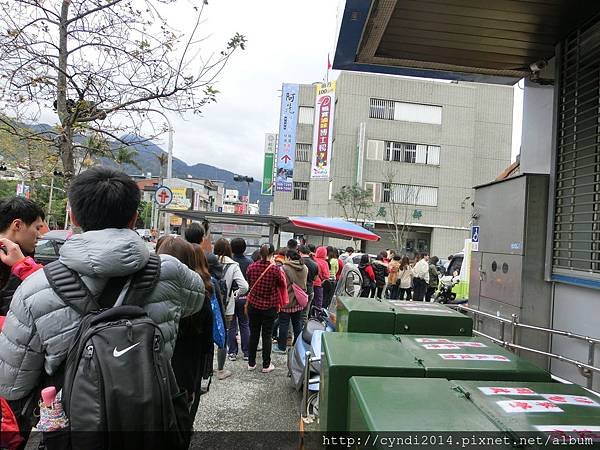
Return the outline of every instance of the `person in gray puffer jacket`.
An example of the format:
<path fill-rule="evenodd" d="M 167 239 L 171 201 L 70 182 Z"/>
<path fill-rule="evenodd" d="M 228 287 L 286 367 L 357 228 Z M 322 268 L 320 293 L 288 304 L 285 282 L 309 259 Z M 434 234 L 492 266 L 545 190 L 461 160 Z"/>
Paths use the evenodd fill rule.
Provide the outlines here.
<path fill-rule="evenodd" d="M 60 251 L 60 262 L 79 273 L 93 297 L 98 298 L 111 278 L 133 274 L 143 268 L 149 260 L 149 251 L 144 242 L 132 228 L 137 218 L 137 210 L 140 200 L 140 193 L 136 183 L 124 173 L 109 168 L 97 167 L 84 172 L 73 179 L 69 192 L 69 198 L 73 223 L 80 226 L 86 232 L 74 236 L 63 245 Z M 81 316 L 61 300 L 50 287 L 43 270 L 38 270 L 24 281 L 14 295 L 0 338 L 0 396 L 13 400 L 24 398 L 37 386 L 45 372 L 51 376 L 65 359 L 72 339 L 79 325 Z M 171 358 L 178 328 L 179 318 L 200 311 L 204 300 L 204 286 L 201 276 L 170 256 L 161 255 L 161 268 L 159 281 L 143 308 L 161 329 L 165 338 L 167 357 Z"/>

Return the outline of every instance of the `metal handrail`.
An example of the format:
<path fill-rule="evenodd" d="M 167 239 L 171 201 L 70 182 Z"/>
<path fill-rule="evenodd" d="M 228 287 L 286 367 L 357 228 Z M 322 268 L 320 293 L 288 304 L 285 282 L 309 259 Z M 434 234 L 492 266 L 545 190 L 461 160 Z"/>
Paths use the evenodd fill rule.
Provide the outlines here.
<path fill-rule="evenodd" d="M 479 336 L 485 337 L 505 347 L 519 351 L 520 350 L 526 351 L 556 359 L 576 366 L 587 380 L 587 388 L 593 389 L 594 373 L 600 373 L 600 367 L 594 366 L 595 350 L 595 345 L 600 343 L 600 339 L 595 338 L 575 333 L 536 326 L 520 323 L 517 315 L 512 314 L 512 320 L 496 315 L 488 313 L 462 305 L 446 305 L 459 310 L 470 312 L 477 315 L 488 317 L 503 324 L 500 331 L 501 339 L 493 337 L 477 330 L 473 330 L 473 333 Z M 560 355 L 543 351 L 515 343 L 517 336 L 517 331 L 518 327 L 585 341 L 589 344 L 588 362 L 584 363 L 580 361 Z M 507 323 L 512 326 L 511 338 L 512 342 L 504 341 L 505 327 Z"/>
<path fill-rule="evenodd" d="M 457 305 L 447 304 L 447 306 L 460 309 L 497 320 L 497 321 L 512 324 L 519 327 L 535 330 L 563 336 L 586 341 L 590 343 L 600 344 L 600 339 L 595 338 L 561 330 L 557 330 L 525 324 L 520 322 L 513 322 L 513 320 L 498 316 L 475 309 L 462 305 Z"/>

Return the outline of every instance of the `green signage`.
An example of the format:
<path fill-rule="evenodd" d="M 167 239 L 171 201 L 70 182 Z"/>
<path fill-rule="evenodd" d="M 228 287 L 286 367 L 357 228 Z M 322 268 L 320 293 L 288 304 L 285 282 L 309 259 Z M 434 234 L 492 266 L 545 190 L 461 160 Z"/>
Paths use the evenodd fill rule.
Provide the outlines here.
<path fill-rule="evenodd" d="M 264 167 L 262 187 L 262 195 L 273 195 L 273 183 L 274 161 L 274 153 L 265 153 L 264 162 Z"/>

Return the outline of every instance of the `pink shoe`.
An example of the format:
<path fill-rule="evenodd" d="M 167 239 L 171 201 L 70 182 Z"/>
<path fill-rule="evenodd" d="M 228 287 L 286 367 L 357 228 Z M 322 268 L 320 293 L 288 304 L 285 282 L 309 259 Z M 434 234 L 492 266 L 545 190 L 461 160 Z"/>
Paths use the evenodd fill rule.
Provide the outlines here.
<path fill-rule="evenodd" d="M 275 370 L 275 366 L 271 363 L 269 367 L 268 368 L 264 368 L 261 370 L 263 374 L 264 373 L 269 373 Z"/>

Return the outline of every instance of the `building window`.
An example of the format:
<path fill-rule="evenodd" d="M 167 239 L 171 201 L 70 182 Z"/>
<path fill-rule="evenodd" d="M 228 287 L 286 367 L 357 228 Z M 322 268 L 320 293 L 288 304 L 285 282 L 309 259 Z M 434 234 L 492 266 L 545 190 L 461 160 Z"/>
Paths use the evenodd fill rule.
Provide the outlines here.
<path fill-rule="evenodd" d="M 439 159 L 440 147 L 433 145 L 418 144 L 387 141 L 371 141 L 367 144 L 373 149 L 369 152 L 368 146 L 367 155 L 367 159 L 382 159 L 388 161 L 434 165 L 439 165 Z M 374 150 L 379 147 L 379 142 L 381 147 L 385 146 L 385 151 L 378 152 Z"/>
<path fill-rule="evenodd" d="M 437 206 L 437 196 L 438 188 L 434 187 L 411 185 L 391 183 L 382 183 L 382 203 L 392 203 L 425 206 Z"/>
<path fill-rule="evenodd" d="M 314 107 L 299 106 L 298 123 L 300 124 L 313 125 L 314 123 Z"/>
<path fill-rule="evenodd" d="M 577 30 L 564 41 L 559 56 L 559 78 L 558 105 L 557 140 L 554 192 L 555 196 L 552 256 L 553 275 L 585 278 L 597 280 L 600 276 L 600 144 L 598 138 L 600 131 L 600 104 L 598 60 L 600 23 L 595 23 Z"/>
<path fill-rule="evenodd" d="M 391 100 L 387 100 L 372 98 L 370 100 L 370 118 L 388 120 L 404 121 L 440 125 L 442 122 L 442 107 L 438 106 L 413 103 L 399 102 Z"/>
<path fill-rule="evenodd" d="M 371 98 L 370 101 L 370 118 L 392 120 L 394 119 L 394 101 Z"/>
<path fill-rule="evenodd" d="M 300 200 L 305 201 L 307 200 L 308 192 L 308 187 L 309 183 L 307 182 L 293 182 L 293 200 Z"/>
<path fill-rule="evenodd" d="M 311 158 L 311 155 L 312 145 L 310 144 L 297 143 L 296 146 L 295 161 L 298 162 L 310 162 Z"/>

